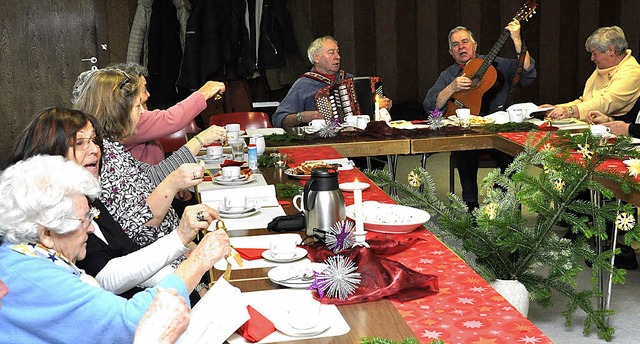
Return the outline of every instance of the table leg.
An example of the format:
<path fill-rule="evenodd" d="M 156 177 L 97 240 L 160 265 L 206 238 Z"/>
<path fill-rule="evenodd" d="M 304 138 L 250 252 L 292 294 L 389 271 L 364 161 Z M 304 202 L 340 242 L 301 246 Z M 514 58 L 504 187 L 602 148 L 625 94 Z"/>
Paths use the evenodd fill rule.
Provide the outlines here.
<path fill-rule="evenodd" d="M 424 170 L 426 170 L 427 160 L 427 158 L 431 156 L 433 154 L 431 153 L 423 153 L 421 159 L 421 168 Z M 420 193 L 424 192 L 424 184 L 421 184 L 419 188 Z"/>
<path fill-rule="evenodd" d="M 391 176 L 394 181 L 396 180 L 397 164 L 398 154 L 393 154 L 395 155 L 387 155 L 388 166 L 389 168 L 389 172 Z M 397 191 L 395 187 L 390 187 L 389 194 L 391 197 L 397 196 Z"/>
<path fill-rule="evenodd" d="M 612 291 L 612 274 L 609 272 L 605 306 L 605 310 L 609 311 L 610 306 Z M 611 247 L 615 249 L 617 245 L 618 235 L 618 231 L 614 222 L 613 227 L 613 234 L 612 245 Z M 611 259 L 610 264 L 613 269 L 615 262 L 615 254 Z M 609 324 L 610 317 L 608 314 L 606 317 L 607 324 Z M 621 204 L 621 200 L 617 200 L 619 207 Z"/>

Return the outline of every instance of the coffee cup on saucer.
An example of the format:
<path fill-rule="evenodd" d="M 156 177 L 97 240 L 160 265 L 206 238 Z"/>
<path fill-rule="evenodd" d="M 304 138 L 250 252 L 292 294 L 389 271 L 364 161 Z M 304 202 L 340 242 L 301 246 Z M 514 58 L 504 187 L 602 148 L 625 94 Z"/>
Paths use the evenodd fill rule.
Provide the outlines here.
<path fill-rule="evenodd" d="M 591 125 L 589 129 L 590 129 L 592 135 L 602 137 L 600 138 L 607 136 L 607 134 L 609 134 L 611 129 L 609 127 L 602 125 Z"/>
<path fill-rule="evenodd" d="M 315 119 L 311 121 L 308 124 L 311 128 L 319 130 L 320 129 L 325 125 L 325 120 L 323 119 Z"/>
<path fill-rule="evenodd" d="M 218 159 L 222 157 L 223 155 L 223 149 L 221 145 L 219 144 L 216 144 L 209 146 L 206 148 L 207 156 L 209 159 Z"/>
<path fill-rule="evenodd" d="M 370 121 L 370 116 L 368 115 L 360 115 L 358 116 L 357 117 L 357 128 L 364 130 L 367 126 L 367 125 Z"/>
<path fill-rule="evenodd" d="M 357 116 L 352 115 L 348 115 L 344 117 L 344 119 L 345 123 L 349 126 L 357 126 Z"/>
<path fill-rule="evenodd" d="M 279 238 L 271 241 L 270 246 L 270 250 L 269 252 L 272 258 L 277 259 L 289 259 L 294 257 L 297 245 L 296 239 L 288 238 Z"/>
<path fill-rule="evenodd" d="M 226 167 L 222 167 L 222 179 L 230 180 L 241 177 L 240 176 L 240 166 L 224 166 Z"/>
<path fill-rule="evenodd" d="M 237 195 L 228 195 L 224 197 L 224 208 L 228 211 L 242 211 L 246 209 L 247 207 L 247 199 L 245 195 L 239 195 L 235 194 Z"/>

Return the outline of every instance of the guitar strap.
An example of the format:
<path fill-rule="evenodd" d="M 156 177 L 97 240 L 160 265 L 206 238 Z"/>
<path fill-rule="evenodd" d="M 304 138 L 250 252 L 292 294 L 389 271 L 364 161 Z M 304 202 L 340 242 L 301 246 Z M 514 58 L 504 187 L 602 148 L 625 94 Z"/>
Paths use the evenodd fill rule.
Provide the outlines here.
<path fill-rule="evenodd" d="M 523 40 L 522 42 L 521 52 L 518 57 L 518 64 L 516 68 L 516 71 L 513 78 L 512 83 L 508 97 L 505 106 L 505 108 L 512 104 L 512 99 L 513 93 L 515 89 L 519 83 L 522 73 L 524 69 L 524 62 L 527 52 L 527 48 Z"/>

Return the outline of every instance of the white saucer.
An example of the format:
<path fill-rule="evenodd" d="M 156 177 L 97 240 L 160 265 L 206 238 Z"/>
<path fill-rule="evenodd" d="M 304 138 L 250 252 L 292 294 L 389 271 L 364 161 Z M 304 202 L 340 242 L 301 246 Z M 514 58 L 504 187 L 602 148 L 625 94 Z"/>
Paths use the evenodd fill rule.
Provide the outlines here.
<path fill-rule="evenodd" d="M 231 215 L 242 214 L 253 211 L 257 208 L 253 206 L 250 207 L 248 206 L 243 209 L 237 210 L 232 210 L 223 208 L 219 208 L 218 211 L 221 214 Z"/>
<path fill-rule="evenodd" d="M 323 263 L 307 263 L 305 264 L 289 264 L 278 266 L 268 271 L 268 276 L 271 281 L 276 284 L 291 288 L 306 288 L 313 283 L 313 279 L 309 280 L 296 280 L 282 281 L 290 277 L 299 275 L 309 269 L 316 272 L 321 272 L 328 266 Z"/>
<path fill-rule="evenodd" d="M 327 319 L 321 318 L 320 322 L 316 326 L 309 329 L 302 330 L 293 328 L 285 321 L 280 321 L 273 324 L 277 330 L 288 336 L 297 337 L 308 337 L 318 335 L 324 332 L 331 327 L 331 322 Z"/>
<path fill-rule="evenodd" d="M 238 213 L 224 213 L 219 211 L 220 216 L 223 218 L 231 219 L 238 218 L 242 218 L 251 216 L 261 211 L 259 210 L 261 209 L 253 207 L 250 211 L 249 211 Z"/>
<path fill-rule="evenodd" d="M 221 185 L 241 185 L 249 183 L 255 180 L 255 177 L 252 175 L 251 177 L 233 180 L 226 180 L 217 177 L 213 179 L 213 183 L 214 182 Z"/>
<path fill-rule="evenodd" d="M 308 127 L 303 127 L 305 132 L 308 134 L 313 134 L 319 131 L 322 128 L 316 127 L 306 126 Z"/>
<path fill-rule="evenodd" d="M 267 260 L 271 261 L 284 263 L 285 262 L 290 262 L 298 260 L 304 258 L 308 254 L 307 250 L 301 247 L 296 247 L 294 254 L 292 257 L 282 258 L 276 258 L 271 255 L 271 251 L 270 250 L 266 250 L 262 252 L 262 257 Z"/>
<path fill-rule="evenodd" d="M 339 189 L 343 191 L 350 192 L 352 192 L 357 189 L 364 190 L 368 189 L 371 185 L 369 183 L 361 182 L 346 182 L 348 183 L 343 183 L 339 184 Z"/>

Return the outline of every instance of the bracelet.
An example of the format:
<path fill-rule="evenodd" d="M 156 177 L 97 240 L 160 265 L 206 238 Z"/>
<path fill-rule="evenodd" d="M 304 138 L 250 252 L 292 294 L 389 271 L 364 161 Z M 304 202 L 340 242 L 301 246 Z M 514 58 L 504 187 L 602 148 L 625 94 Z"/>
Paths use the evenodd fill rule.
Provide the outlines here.
<path fill-rule="evenodd" d="M 200 283 L 196 285 L 194 289 L 195 292 L 199 293 L 204 289 L 208 289 L 208 287 L 207 285 L 203 283 Z"/>
<path fill-rule="evenodd" d="M 197 135 L 193 137 L 199 142 L 201 148 L 204 147 L 204 144 L 200 138 Z"/>
<path fill-rule="evenodd" d="M 296 115 L 297 122 L 299 123 L 299 124 L 303 122 L 302 116 L 301 112 L 298 112 Z"/>

